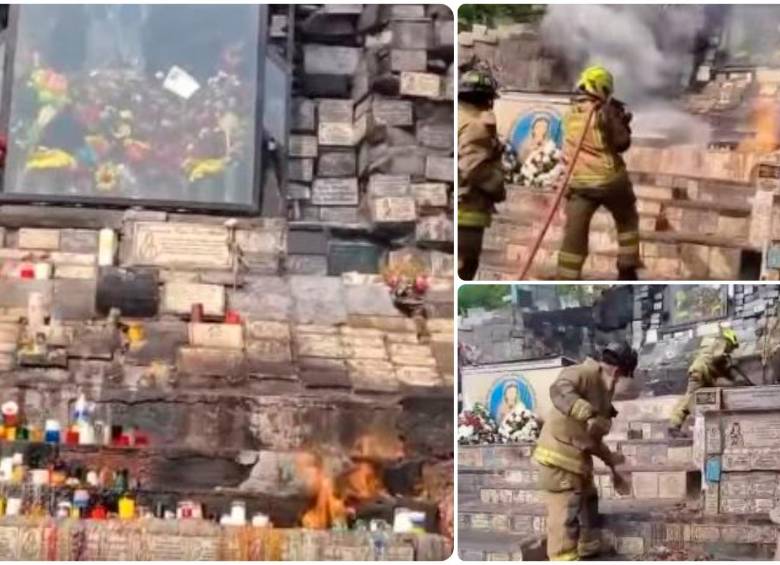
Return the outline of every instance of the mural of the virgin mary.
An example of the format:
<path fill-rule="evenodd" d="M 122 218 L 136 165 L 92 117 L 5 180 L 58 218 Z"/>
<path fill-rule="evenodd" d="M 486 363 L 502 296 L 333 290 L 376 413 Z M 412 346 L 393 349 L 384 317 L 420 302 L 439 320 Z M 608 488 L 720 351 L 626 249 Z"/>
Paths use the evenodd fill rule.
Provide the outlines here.
<path fill-rule="evenodd" d="M 488 395 L 488 407 L 491 415 L 498 424 L 519 405 L 532 411 L 535 405 L 533 392 L 523 377 L 510 377 L 496 382 L 491 389 Z"/>

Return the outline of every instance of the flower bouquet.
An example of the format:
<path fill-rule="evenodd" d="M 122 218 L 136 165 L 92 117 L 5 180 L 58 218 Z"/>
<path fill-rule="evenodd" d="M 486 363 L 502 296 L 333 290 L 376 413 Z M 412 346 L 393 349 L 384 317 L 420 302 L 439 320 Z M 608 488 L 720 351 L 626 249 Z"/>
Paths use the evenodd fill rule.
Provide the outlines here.
<path fill-rule="evenodd" d="M 519 183 L 525 186 L 539 188 L 547 188 L 554 184 L 558 178 L 565 172 L 565 165 L 563 161 L 563 152 L 551 141 L 547 141 L 543 146 L 530 153 L 520 169 Z"/>
<path fill-rule="evenodd" d="M 535 441 L 539 436 L 541 429 L 541 422 L 535 414 L 525 408 L 521 405 L 516 405 L 514 409 L 505 416 L 498 429 L 498 433 L 502 443 L 506 443 L 522 441 Z"/>
<path fill-rule="evenodd" d="M 476 403 L 472 410 L 465 410 L 459 415 L 458 422 L 458 440 L 460 445 L 474 445 L 499 443 L 499 437 L 497 431 L 495 422 L 485 407 L 481 403 Z"/>

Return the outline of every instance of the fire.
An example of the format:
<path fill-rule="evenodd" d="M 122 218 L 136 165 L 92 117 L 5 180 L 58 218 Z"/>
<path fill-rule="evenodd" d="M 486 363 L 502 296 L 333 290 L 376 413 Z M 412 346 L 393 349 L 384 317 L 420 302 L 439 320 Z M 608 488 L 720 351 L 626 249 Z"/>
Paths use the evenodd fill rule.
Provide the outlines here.
<path fill-rule="evenodd" d="M 323 457 L 310 453 L 301 453 L 298 459 L 298 473 L 308 493 L 312 495 L 312 504 L 302 516 L 301 523 L 304 528 L 323 529 L 346 525 L 348 517 L 354 513 L 354 505 L 388 495 L 382 480 L 381 461 L 392 460 L 402 457 L 404 452 L 402 443 L 399 439 L 364 436 L 357 440 L 350 451 L 350 463 L 338 473 L 329 470 Z"/>
<path fill-rule="evenodd" d="M 745 152 L 768 153 L 776 150 L 780 144 L 778 140 L 778 108 L 774 99 L 766 97 L 758 97 L 751 111 L 750 122 L 756 132 L 754 137 L 741 142 L 738 149 Z"/>

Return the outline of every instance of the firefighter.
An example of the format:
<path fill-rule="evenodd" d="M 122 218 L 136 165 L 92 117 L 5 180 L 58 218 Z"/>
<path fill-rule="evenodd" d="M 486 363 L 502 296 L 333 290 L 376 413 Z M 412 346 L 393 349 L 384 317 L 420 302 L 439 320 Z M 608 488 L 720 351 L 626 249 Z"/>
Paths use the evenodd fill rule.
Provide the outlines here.
<path fill-rule="evenodd" d="M 562 246 L 558 255 L 558 278 L 564 280 L 580 279 L 583 266 L 587 257 L 590 222 L 599 207 L 604 206 L 612 215 L 617 226 L 618 248 L 617 266 L 620 280 L 637 280 L 637 269 L 640 265 L 639 246 L 639 220 L 634 192 L 621 154 L 630 147 L 631 139 L 630 123 L 632 116 L 621 102 L 613 98 L 614 80 L 609 71 L 597 65 L 583 70 L 577 85 L 577 93 L 572 101 L 572 106 L 564 119 L 565 140 L 564 157 L 570 164 L 581 140 L 581 149 L 574 163 L 567 194 L 566 217 Z M 593 113 L 589 125 L 587 119 Z"/>
<path fill-rule="evenodd" d="M 741 377 L 747 384 L 751 384 L 744 375 L 737 374 L 730 354 L 739 347 L 737 335 L 732 329 L 722 327 L 720 335 L 704 341 L 695 356 L 688 370 L 688 383 L 686 392 L 673 409 L 669 429 L 670 436 L 681 436 L 682 427 L 692 410 L 695 392 L 701 388 L 736 384 L 737 376 Z"/>
<path fill-rule="evenodd" d="M 459 85 L 458 112 L 458 276 L 464 280 L 472 280 L 477 273 L 485 228 L 490 226 L 495 204 L 505 200 L 504 177 L 501 165 L 502 151 L 496 133 L 496 122 L 492 110 L 493 101 L 496 95 L 496 86 L 489 72 L 473 69 L 462 72 Z"/>
<path fill-rule="evenodd" d="M 594 485 L 592 455 L 599 457 L 611 469 L 614 488 L 619 494 L 629 494 L 630 483 L 614 468 L 625 461 L 621 453 L 612 453 L 602 440 L 611 428 L 611 420 L 618 414 L 611 402 L 618 380 L 623 377 L 632 377 L 637 364 L 637 353 L 626 343 L 610 343 L 601 352 L 600 361 L 588 357 L 583 363 L 565 368 L 549 389 L 553 408 L 544 424 L 532 458 L 540 464 L 539 487 L 543 491 L 547 509 L 547 553 L 550 560 L 575 560 L 598 555 L 601 551 L 598 524 L 598 494 Z"/>

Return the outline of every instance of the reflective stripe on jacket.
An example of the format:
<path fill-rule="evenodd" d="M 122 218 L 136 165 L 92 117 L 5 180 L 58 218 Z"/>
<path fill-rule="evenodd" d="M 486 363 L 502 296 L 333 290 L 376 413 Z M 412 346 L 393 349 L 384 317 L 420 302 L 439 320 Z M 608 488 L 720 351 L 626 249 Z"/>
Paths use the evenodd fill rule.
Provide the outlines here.
<path fill-rule="evenodd" d="M 627 123 L 620 123 L 625 115 L 621 108 L 611 106 L 597 109 L 583 140 L 582 146 L 573 169 L 570 185 L 571 189 L 584 188 L 596 188 L 609 184 L 623 176 L 627 175 L 625 162 L 619 153 L 630 143 L 630 130 Z M 590 98 L 577 98 L 572 103 L 572 107 L 564 118 L 564 127 L 565 135 L 564 152 L 568 160 L 573 159 L 574 153 L 585 129 L 590 111 L 597 102 Z"/>

